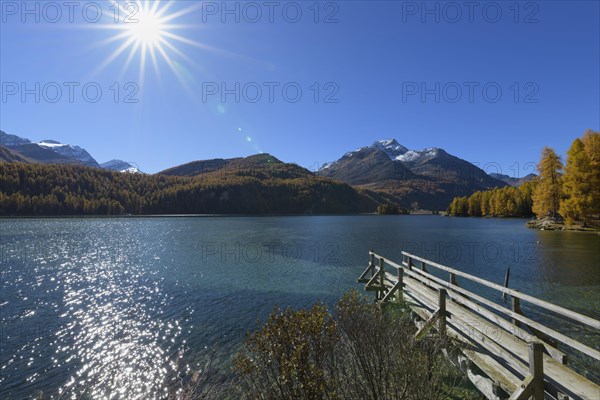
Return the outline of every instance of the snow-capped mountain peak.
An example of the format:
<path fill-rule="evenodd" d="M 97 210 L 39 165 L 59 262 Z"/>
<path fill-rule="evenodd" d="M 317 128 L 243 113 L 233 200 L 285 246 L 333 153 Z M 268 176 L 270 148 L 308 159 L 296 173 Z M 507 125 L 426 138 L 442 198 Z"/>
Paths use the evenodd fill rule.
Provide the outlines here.
<path fill-rule="evenodd" d="M 403 154 L 394 158 L 397 160 L 406 163 L 413 163 L 431 159 L 440 156 L 444 151 L 439 148 L 428 148 L 423 150 L 410 150 Z"/>
<path fill-rule="evenodd" d="M 373 143 L 372 147 L 377 148 L 383 151 L 387 154 L 390 159 L 395 159 L 399 156 L 406 153 L 408 150 L 407 148 L 399 144 L 394 138 L 389 139 L 379 140 Z"/>
<path fill-rule="evenodd" d="M 336 164 L 343 159 L 348 159 L 361 151 L 377 149 L 383 152 L 388 156 L 390 160 L 395 161 L 411 166 L 424 163 L 436 158 L 443 157 L 446 153 L 443 149 L 435 147 L 428 148 L 421 150 L 411 150 L 400 144 L 395 139 L 392 138 L 388 139 L 383 139 L 375 141 L 371 146 L 367 146 L 347 153 L 339 160 L 331 162 L 324 163 L 320 170 L 322 171 Z"/>
<path fill-rule="evenodd" d="M 114 159 L 107 162 L 100 164 L 101 168 L 107 169 L 119 172 L 136 173 L 141 173 L 141 171 L 135 166 L 130 163 L 120 160 Z"/>
<path fill-rule="evenodd" d="M 0 145 L 6 147 L 24 157 L 31 162 L 83 165 L 98 168 L 103 168 L 121 172 L 138 173 L 144 173 L 139 170 L 137 165 L 120 160 L 113 159 L 101 165 L 83 148 L 79 146 L 64 143 L 51 139 L 47 139 L 36 142 L 32 142 L 31 140 L 7 133 L 0 129 Z"/>
<path fill-rule="evenodd" d="M 68 146 L 68 145 L 60 143 L 60 142 L 54 140 L 48 139 L 46 140 L 41 140 L 43 141 L 36 143 L 39 145 L 45 147 L 51 148 L 55 148 L 64 146 Z"/>
<path fill-rule="evenodd" d="M 395 159 L 399 161 L 406 162 L 410 162 L 414 161 L 420 157 L 421 156 L 420 152 L 412 150 L 410 150 L 405 153 L 396 157 Z"/>
<path fill-rule="evenodd" d="M 63 156 L 81 161 L 84 165 L 98 167 L 98 164 L 94 158 L 84 149 L 80 147 L 62 143 L 55 140 L 49 139 L 40 141 L 36 144 L 42 147 L 50 149 Z"/>

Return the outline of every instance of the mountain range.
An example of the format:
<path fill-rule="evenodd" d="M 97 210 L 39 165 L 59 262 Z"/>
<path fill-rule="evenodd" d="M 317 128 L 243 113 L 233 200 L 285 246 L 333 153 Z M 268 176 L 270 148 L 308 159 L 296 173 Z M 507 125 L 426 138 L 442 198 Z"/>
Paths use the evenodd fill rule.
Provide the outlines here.
<path fill-rule="evenodd" d="M 0 161 L 51 164 L 70 164 L 115 170 L 125 172 L 140 172 L 136 167 L 124 161 L 118 160 L 112 160 L 106 163 L 100 164 L 84 149 L 76 145 L 64 144 L 55 140 L 49 139 L 35 143 L 25 138 L 10 134 L 0 130 Z"/>
<path fill-rule="evenodd" d="M 346 153 L 339 160 L 324 164 L 318 172 L 320 175 L 340 180 L 358 187 L 386 192 L 395 196 L 404 204 L 416 208 L 444 210 L 454 197 L 470 195 L 477 191 L 507 186 L 506 182 L 489 175 L 484 171 L 471 163 L 448 153 L 440 148 L 429 148 L 422 150 L 410 150 L 400 144 L 394 139 L 376 141 L 371 145 Z"/>
<path fill-rule="evenodd" d="M 509 185 L 514 187 L 518 187 L 522 185 L 524 183 L 532 180 L 538 176 L 534 174 L 529 174 L 523 177 L 519 178 L 511 177 L 507 175 L 496 173 L 490 173 L 490 177 L 491 176 L 496 179 L 503 181 Z"/>
<path fill-rule="evenodd" d="M 155 176 L 187 177 L 207 177 L 213 182 L 230 179 L 234 176 L 251 176 L 258 179 L 276 181 L 305 180 L 314 177 L 326 178 L 326 182 L 341 181 L 373 199 L 372 204 L 394 203 L 405 208 L 445 210 L 454 197 L 470 195 L 475 192 L 509 185 L 516 186 L 536 176 L 532 174 L 520 179 L 498 174 L 488 174 L 473 164 L 451 154 L 440 148 L 429 148 L 422 150 L 410 150 L 393 139 L 375 141 L 370 145 L 346 153 L 336 161 L 325 163 L 315 174 L 295 164 L 284 163 L 270 155 L 260 154 L 244 158 L 200 160 L 173 167 L 160 172 Z M 35 143 L 27 139 L 0 131 L 0 161 L 43 164 L 69 164 L 121 172 L 139 173 L 139 169 L 132 164 L 116 159 L 100 164 L 84 148 L 51 140 L 45 140 Z"/>

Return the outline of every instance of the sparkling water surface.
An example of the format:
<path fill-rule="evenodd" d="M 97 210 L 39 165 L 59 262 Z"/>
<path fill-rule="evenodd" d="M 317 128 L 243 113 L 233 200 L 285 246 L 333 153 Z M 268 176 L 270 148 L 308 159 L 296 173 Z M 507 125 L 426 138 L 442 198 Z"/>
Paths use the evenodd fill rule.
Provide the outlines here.
<path fill-rule="evenodd" d="M 525 228 L 523 219 L 448 218 L 437 216 L 279 216 L 275 217 L 203 217 L 0 219 L 0 399 L 29 399 L 41 390 L 48 396 L 132 399 L 163 398 L 172 380 L 203 367 L 208 356 L 218 360 L 224 370 L 248 330 L 255 328 L 257 319 L 264 320 L 274 306 L 305 307 L 319 300 L 332 307 L 341 294 L 352 288 L 362 289 L 355 281 L 368 263 L 368 250 L 373 249 L 387 258 L 399 260 L 402 249 L 502 284 L 508 266 L 511 270 L 510 286 L 600 320 L 600 235 L 571 232 L 543 232 Z M 544 316 L 544 321 L 592 345 L 599 346 L 598 334 L 557 318 Z M 459 280 L 460 284 L 502 301 L 497 294 Z M 596 367 L 575 357 L 586 371 Z"/>

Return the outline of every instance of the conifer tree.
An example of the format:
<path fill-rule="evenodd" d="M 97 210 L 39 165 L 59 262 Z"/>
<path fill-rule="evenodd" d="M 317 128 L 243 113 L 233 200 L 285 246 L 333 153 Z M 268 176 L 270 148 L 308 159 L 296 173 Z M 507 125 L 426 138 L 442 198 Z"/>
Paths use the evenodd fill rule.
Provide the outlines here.
<path fill-rule="evenodd" d="M 591 208 L 590 212 L 594 215 L 600 214 L 600 133 L 592 131 L 589 128 L 584 134 L 582 140 L 584 144 L 585 151 L 588 157 L 589 161 L 590 172 L 589 176 L 591 203 Z"/>
<path fill-rule="evenodd" d="M 468 214 L 471 216 L 481 216 L 482 214 L 482 209 L 481 205 L 482 201 L 482 193 L 478 191 L 473 194 L 468 200 Z"/>
<path fill-rule="evenodd" d="M 533 193 L 533 212 L 540 218 L 547 216 L 557 217 L 559 210 L 560 201 L 562 194 L 562 170 L 563 166 L 560 158 L 552 148 L 544 147 L 541 160 L 538 166 L 539 174 L 539 178 Z"/>
<path fill-rule="evenodd" d="M 590 160 L 585 150 L 583 141 L 578 138 L 573 142 L 567 154 L 567 159 L 563 181 L 563 192 L 565 196 L 560 203 L 560 213 L 565 219 L 567 224 L 571 225 L 576 221 L 581 221 L 584 225 L 592 213 L 591 178 L 591 169 Z"/>

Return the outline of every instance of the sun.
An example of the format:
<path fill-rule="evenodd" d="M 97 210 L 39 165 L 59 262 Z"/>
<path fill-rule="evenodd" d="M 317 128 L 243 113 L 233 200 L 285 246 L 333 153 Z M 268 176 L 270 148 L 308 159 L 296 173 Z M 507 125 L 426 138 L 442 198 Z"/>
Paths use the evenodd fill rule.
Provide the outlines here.
<path fill-rule="evenodd" d="M 129 32 L 134 39 L 136 44 L 148 47 L 157 47 L 163 39 L 164 25 L 158 15 L 153 10 L 140 8 L 135 18 L 137 22 L 132 21 L 129 26 Z"/>
<path fill-rule="evenodd" d="M 195 63 L 177 45 L 193 46 L 207 49 L 207 46 L 190 39 L 175 32 L 187 29 L 194 26 L 178 23 L 176 19 L 183 18 L 199 8 L 201 2 L 193 2 L 185 8 L 174 9 L 172 1 L 150 0 L 112 0 L 108 9 L 106 23 L 99 24 L 93 28 L 117 32 L 98 44 L 111 45 L 117 46 L 94 71 L 98 73 L 119 58 L 125 57 L 121 73 L 125 73 L 136 58 L 139 64 L 139 84 L 143 84 L 147 64 L 151 63 L 157 76 L 160 78 L 159 67 L 162 62 L 170 68 L 180 81 L 185 80 L 181 75 L 181 64 L 178 59 L 184 60 L 191 64 Z"/>

